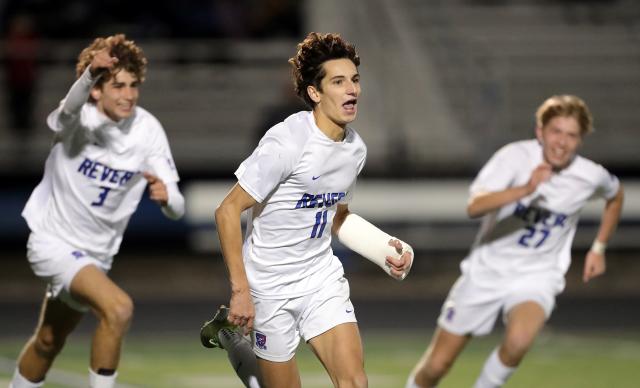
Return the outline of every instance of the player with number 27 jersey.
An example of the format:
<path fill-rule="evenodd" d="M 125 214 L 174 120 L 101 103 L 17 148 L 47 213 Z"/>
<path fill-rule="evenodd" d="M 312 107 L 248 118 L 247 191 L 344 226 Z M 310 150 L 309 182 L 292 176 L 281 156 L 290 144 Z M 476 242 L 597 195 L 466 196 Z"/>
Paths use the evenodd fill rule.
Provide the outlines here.
<path fill-rule="evenodd" d="M 252 154 L 242 163 L 235 173 L 242 188 L 258 202 L 250 211 L 243 253 L 252 293 L 263 298 L 287 298 L 310 294 L 316 291 L 327 282 L 336 280 L 343 276 L 343 267 L 331 248 L 331 226 L 338 203 L 345 204 L 351 200 L 357 176 L 364 166 L 366 157 L 366 146 L 355 130 L 347 126 L 344 141 L 337 143 L 327 137 L 316 125 L 312 112 L 304 111 L 292 115 L 268 131 Z"/>
<path fill-rule="evenodd" d="M 540 184 L 534 192 L 483 217 L 482 224 L 471 253 L 461 266 L 472 272 L 476 281 L 492 283 L 496 276 L 509 276 L 546 271 L 565 273 L 570 265 L 571 245 L 581 210 L 591 198 L 612 199 L 618 191 L 619 181 L 602 166 L 576 154 L 574 161 L 566 168 L 553 175 L 549 180 Z M 484 166 L 470 187 L 471 196 L 486 192 L 497 192 L 507 188 L 526 184 L 534 168 L 542 162 L 542 148 L 537 139 L 513 142 L 500 149 Z"/>

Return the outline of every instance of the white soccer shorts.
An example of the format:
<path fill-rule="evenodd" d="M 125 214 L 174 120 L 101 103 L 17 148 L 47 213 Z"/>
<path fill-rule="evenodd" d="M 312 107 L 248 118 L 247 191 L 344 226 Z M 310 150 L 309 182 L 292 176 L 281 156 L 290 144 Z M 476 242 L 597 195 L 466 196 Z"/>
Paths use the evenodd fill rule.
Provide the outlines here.
<path fill-rule="evenodd" d="M 357 322 L 353 306 L 350 300 L 349 284 L 346 278 L 340 278 L 314 293 L 300 297 L 285 299 L 267 299 L 253 298 L 256 314 L 252 336 L 254 353 L 260 358 L 276 362 L 285 362 L 293 358 L 301 337 L 307 342 L 311 339 L 343 323 Z"/>
<path fill-rule="evenodd" d="M 94 265 L 99 269 L 106 273 L 111 269 L 112 257 L 100 258 L 86 251 L 70 245 L 58 237 L 46 234 L 32 232 L 29 237 L 27 245 L 27 257 L 31 267 L 36 276 L 48 283 L 47 297 L 58 299 L 77 311 L 84 312 L 90 308 L 85 304 L 74 299 L 70 294 L 70 286 L 73 279 L 80 269 L 88 265 Z"/>
<path fill-rule="evenodd" d="M 532 275 L 503 279 L 498 279 L 491 285 L 475 283 L 469 274 L 464 274 L 456 281 L 443 305 L 438 321 L 438 325 L 447 331 L 457 335 L 467 335 L 480 336 L 489 334 L 492 330 L 499 314 L 502 310 L 504 323 L 509 312 L 514 306 L 530 300 L 540 305 L 544 311 L 548 320 L 555 305 L 555 296 L 564 289 L 564 278 L 554 273 Z"/>

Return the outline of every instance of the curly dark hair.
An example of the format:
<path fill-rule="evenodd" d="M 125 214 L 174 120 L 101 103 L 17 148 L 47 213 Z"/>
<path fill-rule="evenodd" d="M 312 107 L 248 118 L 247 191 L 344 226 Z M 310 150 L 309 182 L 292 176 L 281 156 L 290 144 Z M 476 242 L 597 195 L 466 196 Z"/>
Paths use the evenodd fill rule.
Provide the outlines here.
<path fill-rule="evenodd" d="M 297 45 L 297 51 L 295 56 L 289 59 L 292 69 L 293 82 L 296 93 L 307 105 L 313 109 L 316 104 L 310 97 L 307 92 L 307 86 L 314 86 L 317 90 L 322 91 L 320 84 L 326 73 L 323 66 L 324 62 L 335 59 L 340 59 L 344 58 L 349 59 L 354 63 L 356 67 L 360 65 L 360 59 L 356 51 L 354 46 L 342 38 L 339 34 L 333 33 L 322 34 L 315 32 L 310 32 L 304 40 Z"/>
<path fill-rule="evenodd" d="M 76 66 L 76 76 L 80 77 L 91 63 L 96 53 L 105 48 L 110 48 L 110 55 L 118 58 L 118 62 L 115 68 L 110 72 L 105 73 L 97 81 L 96 86 L 100 87 L 122 69 L 136 76 L 140 83 L 144 82 L 146 72 L 147 60 L 141 48 L 136 45 L 133 40 L 127 40 L 125 34 L 117 34 L 110 36 L 97 38 L 79 54 Z"/>

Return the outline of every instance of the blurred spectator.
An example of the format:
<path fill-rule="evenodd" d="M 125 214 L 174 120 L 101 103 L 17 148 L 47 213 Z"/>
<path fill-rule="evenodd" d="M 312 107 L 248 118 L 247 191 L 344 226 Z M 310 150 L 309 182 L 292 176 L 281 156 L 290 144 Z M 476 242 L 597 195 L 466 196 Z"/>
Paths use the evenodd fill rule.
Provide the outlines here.
<path fill-rule="evenodd" d="M 38 62 L 39 40 L 35 28 L 33 19 L 28 14 L 17 14 L 9 20 L 5 43 L 4 66 L 6 85 L 6 94 L 7 109 L 10 115 L 10 127 L 16 134 L 21 146 L 20 151 L 25 149 L 29 134 L 32 130 L 34 125 L 34 111 L 38 74 Z"/>

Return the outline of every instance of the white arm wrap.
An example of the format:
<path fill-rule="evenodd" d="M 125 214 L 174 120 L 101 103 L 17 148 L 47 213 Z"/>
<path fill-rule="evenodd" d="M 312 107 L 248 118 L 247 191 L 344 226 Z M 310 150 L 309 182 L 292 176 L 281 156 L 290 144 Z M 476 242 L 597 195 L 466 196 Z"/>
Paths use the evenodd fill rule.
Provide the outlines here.
<path fill-rule="evenodd" d="M 174 220 L 178 220 L 184 215 L 185 211 L 185 203 L 184 198 L 179 190 L 177 183 L 173 182 L 165 184 L 168 196 L 168 202 L 166 206 L 162 206 L 161 209 L 164 215 L 168 218 Z"/>
<path fill-rule="evenodd" d="M 389 235 L 356 214 L 349 214 L 345 219 L 338 232 L 338 238 L 340 242 L 350 249 L 381 267 L 387 274 L 391 275 L 391 269 L 386 262 L 386 257 L 389 256 L 396 258 L 400 257 L 395 248 L 389 245 L 389 241 L 396 238 Z M 411 259 L 413 262 L 413 250 L 408 244 L 398 239 L 402 244 L 403 248 L 402 253 L 407 252 L 411 252 Z M 399 280 L 403 280 L 407 275 L 409 270 L 408 268 Z"/>

